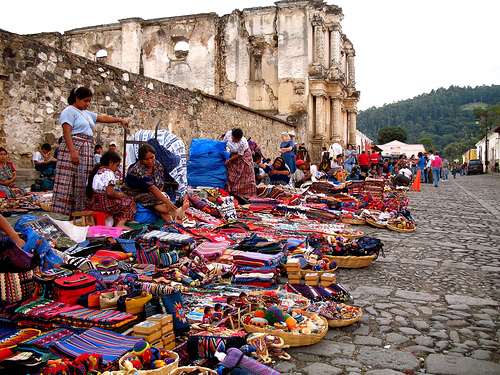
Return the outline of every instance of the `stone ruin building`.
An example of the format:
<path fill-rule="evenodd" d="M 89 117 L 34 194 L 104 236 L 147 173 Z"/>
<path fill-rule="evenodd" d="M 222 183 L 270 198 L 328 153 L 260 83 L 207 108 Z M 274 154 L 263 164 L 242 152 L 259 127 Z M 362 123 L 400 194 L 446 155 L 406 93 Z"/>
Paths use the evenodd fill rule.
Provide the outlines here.
<path fill-rule="evenodd" d="M 340 7 L 327 4 L 320 0 L 289 0 L 275 2 L 273 6 L 235 10 L 230 14 L 221 17 L 211 13 L 146 20 L 139 18 L 121 19 L 118 23 L 74 29 L 63 33 L 45 33 L 28 36 L 49 46 L 72 52 L 91 60 L 107 64 L 130 72 L 189 89 L 199 90 L 281 119 L 295 125 L 296 143 L 304 142 L 310 147 L 314 159 L 319 158 L 321 147 L 330 145 L 334 139 L 339 138 L 345 143 L 356 143 L 356 118 L 359 93 L 355 87 L 354 47 L 342 30 L 343 13 Z M 280 138 L 279 133 L 268 136 Z M 230 128 L 232 124 L 224 124 L 224 128 Z"/>

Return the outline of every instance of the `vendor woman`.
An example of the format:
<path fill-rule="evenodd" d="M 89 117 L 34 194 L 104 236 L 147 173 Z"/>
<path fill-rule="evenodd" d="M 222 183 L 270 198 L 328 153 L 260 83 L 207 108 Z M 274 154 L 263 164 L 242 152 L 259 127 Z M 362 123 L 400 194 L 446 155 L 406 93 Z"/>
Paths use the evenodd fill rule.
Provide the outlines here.
<path fill-rule="evenodd" d="M 247 141 L 243 134 L 242 128 L 235 128 L 232 130 L 227 132 L 222 140 L 225 142 L 230 153 L 230 158 L 225 162 L 227 179 L 227 185 L 228 191 L 239 196 L 248 197 L 256 196 L 256 187 L 254 169 L 254 165 L 251 152 Z"/>
<path fill-rule="evenodd" d="M 62 127 L 64 139 L 60 146 L 57 163 L 51 208 L 52 212 L 68 215 L 75 211 L 83 211 L 86 207 L 85 194 L 88 177 L 93 166 L 93 133 L 96 122 L 111 123 L 119 122 L 124 126 L 128 125 L 128 120 L 116 118 L 106 115 L 101 115 L 87 110 L 92 100 L 93 92 L 85 86 L 71 90 L 68 100 L 69 106 L 62 111 L 60 117 L 60 123 Z"/>
<path fill-rule="evenodd" d="M 183 207 L 178 210 L 176 206 L 171 202 L 163 192 L 165 182 L 163 178 L 164 172 L 162 165 L 155 157 L 155 150 L 150 144 L 145 144 L 139 147 L 138 156 L 138 161 L 130 166 L 127 172 L 124 185 L 122 187 L 122 191 L 129 196 L 133 197 L 135 203 L 139 204 L 148 209 L 156 211 L 166 222 L 172 222 L 172 215 L 175 215 L 176 222 L 179 218 L 182 221 L 183 212 L 189 207 L 189 202 L 186 197 L 183 201 Z"/>
<path fill-rule="evenodd" d="M 282 157 L 277 157 L 274 162 L 271 166 L 266 166 L 266 172 L 269 175 L 272 185 L 288 185 L 290 182 L 290 171 L 285 161 Z"/>

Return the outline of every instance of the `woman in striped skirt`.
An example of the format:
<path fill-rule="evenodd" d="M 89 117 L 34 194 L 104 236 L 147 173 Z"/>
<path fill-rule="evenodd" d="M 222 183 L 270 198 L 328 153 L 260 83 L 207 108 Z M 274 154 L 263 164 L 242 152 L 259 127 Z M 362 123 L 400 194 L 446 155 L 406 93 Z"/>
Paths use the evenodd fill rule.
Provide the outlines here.
<path fill-rule="evenodd" d="M 58 156 L 51 209 L 52 212 L 68 215 L 72 212 L 85 210 L 86 206 L 84 197 L 88 178 L 93 165 L 93 132 L 96 122 L 111 123 L 120 122 L 124 127 L 128 124 L 127 120 L 94 113 L 87 110 L 94 94 L 89 88 L 81 87 L 72 90 L 68 98 L 69 106 L 62 111 L 60 117 L 60 123 L 63 129 L 64 140 L 61 144 Z"/>
<path fill-rule="evenodd" d="M 243 131 L 239 128 L 235 128 L 232 130 L 227 132 L 223 140 L 226 144 L 230 153 L 230 157 L 225 163 L 227 170 L 226 174 L 227 178 L 227 185 L 228 191 L 239 196 L 246 197 L 252 197 L 256 196 L 256 185 L 253 160 L 251 152 L 247 141 L 245 137 L 243 137 Z"/>

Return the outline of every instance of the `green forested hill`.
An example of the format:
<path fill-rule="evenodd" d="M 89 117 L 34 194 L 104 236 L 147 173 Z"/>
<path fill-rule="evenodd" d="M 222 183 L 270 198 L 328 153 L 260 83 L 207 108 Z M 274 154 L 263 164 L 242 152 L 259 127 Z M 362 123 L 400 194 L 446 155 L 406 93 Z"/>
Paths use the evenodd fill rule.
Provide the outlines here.
<path fill-rule="evenodd" d="M 490 85 L 492 86 L 464 87 L 451 86 L 447 89 L 440 88 L 429 93 L 420 95 L 414 98 L 383 106 L 378 108 L 373 107 L 360 112 L 357 117 L 357 126 L 359 130 L 368 136 L 376 143 L 378 131 L 382 128 L 388 126 L 402 126 L 406 131 L 408 136 L 407 143 L 416 143 L 423 138 L 429 138 L 433 140 L 436 148 L 443 151 L 448 146 L 448 155 L 452 154 L 449 150 L 454 149 L 453 156 L 469 148 L 469 138 L 471 139 L 470 146 L 485 134 L 480 134 L 472 113 L 473 109 L 479 107 L 487 107 L 500 104 L 500 85 Z"/>

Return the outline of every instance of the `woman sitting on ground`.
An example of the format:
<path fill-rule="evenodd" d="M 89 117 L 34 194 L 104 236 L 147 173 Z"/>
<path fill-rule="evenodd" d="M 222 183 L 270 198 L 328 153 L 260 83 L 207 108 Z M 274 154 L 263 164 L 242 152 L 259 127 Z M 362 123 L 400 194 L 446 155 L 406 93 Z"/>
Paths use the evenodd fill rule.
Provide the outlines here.
<path fill-rule="evenodd" d="M 7 160 L 7 152 L 5 148 L 0 147 L 0 192 L 4 193 L 6 198 L 14 198 L 23 196 L 27 193 L 24 190 L 16 187 L 15 182 L 17 178 L 16 172 L 13 163 Z"/>
<path fill-rule="evenodd" d="M 281 157 L 277 157 L 272 165 L 273 166 L 266 166 L 266 173 L 269 175 L 272 185 L 288 185 L 290 181 L 290 171 L 287 166 L 284 159 Z"/>
<path fill-rule="evenodd" d="M 92 210 L 106 213 L 114 215 L 116 222 L 116 226 L 128 230 L 132 229 L 126 226 L 126 223 L 133 220 L 137 211 L 137 207 L 133 199 L 122 192 L 115 189 L 116 183 L 115 173 L 121 161 L 120 155 L 113 151 L 108 151 L 102 157 L 100 162 L 94 166 L 90 174 L 87 185 L 86 192 L 88 200 L 88 207 Z"/>
<path fill-rule="evenodd" d="M 176 221 L 181 222 L 185 212 L 189 206 L 189 200 L 185 197 L 182 208 L 178 209 L 163 192 L 164 184 L 164 171 L 162 165 L 155 159 L 155 150 L 150 144 L 145 144 L 139 147 L 138 156 L 138 161 L 130 166 L 125 177 L 125 182 L 122 187 L 122 191 L 128 195 L 134 198 L 135 203 L 139 204 L 148 209 L 156 211 L 162 218 L 166 222 L 172 222 L 172 215 L 174 215 Z"/>

